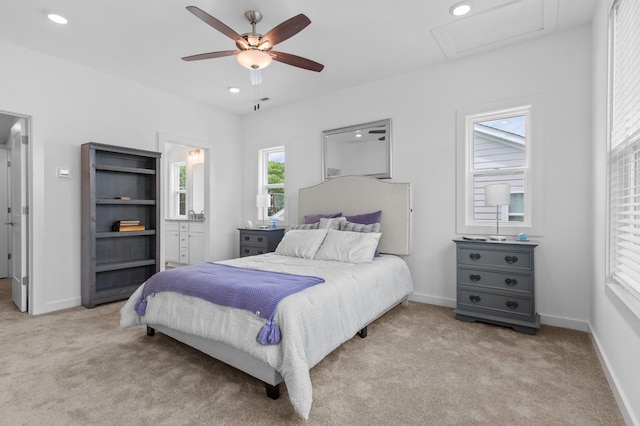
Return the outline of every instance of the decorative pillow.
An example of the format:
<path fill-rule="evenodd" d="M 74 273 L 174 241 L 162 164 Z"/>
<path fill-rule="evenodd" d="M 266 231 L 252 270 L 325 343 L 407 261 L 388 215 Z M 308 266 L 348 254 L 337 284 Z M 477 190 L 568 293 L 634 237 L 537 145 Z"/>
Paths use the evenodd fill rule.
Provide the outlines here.
<path fill-rule="evenodd" d="M 319 229 L 330 229 L 339 230 L 340 224 L 342 222 L 346 221 L 346 217 L 338 217 L 334 218 L 321 218 L 319 222 Z"/>
<path fill-rule="evenodd" d="M 289 230 L 303 230 L 318 229 L 319 227 L 319 222 L 315 222 L 317 223 L 305 224 L 299 224 L 293 225 L 289 227 Z"/>
<path fill-rule="evenodd" d="M 309 224 L 319 222 L 321 218 L 334 218 L 342 216 L 342 212 L 338 212 L 340 213 L 330 214 L 324 214 L 306 215 L 304 219 L 304 224 Z"/>
<path fill-rule="evenodd" d="M 380 221 L 382 211 L 375 212 L 363 214 L 350 216 L 346 216 L 347 221 L 357 223 L 364 224 L 368 224 L 379 223 Z"/>
<path fill-rule="evenodd" d="M 380 232 L 380 223 L 364 224 L 358 223 L 354 223 L 346 220 L 339 223 L 339 230 L 343 231 L 358 232 L 366 233 L 375 232 Z"/>
<path fill-rule="evenodd" d="M 315 255 L 322 243 L 327 233 L 327 229 L 314 229 L 310 230 L 291 230 L 286 233 L 276 248 L 275 253 L 279 255 L 295 257 L 299 257 L 307 259 L 313 259 Z"/>
<path fill-rule="evenodd" d="M 317 252 L 314 258 L 322 260 L 330 260 L 351 263 L 370 263 L 373 259 L 375 250 L 380 239 L 381 233 L 362 233 L 329 229 L 326 237 L 320 248 Z"/>

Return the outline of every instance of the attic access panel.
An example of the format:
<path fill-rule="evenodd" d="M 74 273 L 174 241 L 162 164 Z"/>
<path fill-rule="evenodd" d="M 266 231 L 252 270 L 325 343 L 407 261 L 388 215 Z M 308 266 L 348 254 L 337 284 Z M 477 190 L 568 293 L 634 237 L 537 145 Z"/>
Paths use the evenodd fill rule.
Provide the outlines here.
<path fill-rule="evenodd" d="M 457 20 L 446 25 L 432 30 L 432 34 L 447 58 L 452 59 L 523 41 L 546 33 L 555 30 L 557 18 L 558 0 L 516 0 L 494 8 Z"/>

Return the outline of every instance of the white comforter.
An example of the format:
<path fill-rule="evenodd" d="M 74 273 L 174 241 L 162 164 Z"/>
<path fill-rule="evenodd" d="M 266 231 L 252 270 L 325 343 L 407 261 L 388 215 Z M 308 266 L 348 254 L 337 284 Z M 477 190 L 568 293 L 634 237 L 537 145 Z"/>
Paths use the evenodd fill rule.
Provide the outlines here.
<path fill-rule="evenodd" d="M 271 253 L 263 255 L 247 257 L 220 262 L 234 266 L 322 277 L 326 282 L 289 296 L 280 302 L 275 318 L 283 336 L 279 345 L 263 346 L 256 341 L 256 337 L 265 320 L 247 311 L 216 305 L 198 298 L 165 292 L 150 296 L 145 315 L 139 318 L 134 309 L 135 302 L 140 296 L 144 283 L 122 307 L 120 327 L 124 328 L 141 324 L 162 325 L 183 332 L 223 342 L 243 350 L 273 367 L 283 376 L 294 411 L 304 419 L 308 418 L 312 402 L 312 389 L 309 370 L 342 343 L 353 337 L 355 333 L 409 295 L 413 289 L 412 280 L 406 263 L 400 257 L 384 255 L 367 264 L 355 264 L 288 257 Z"/>

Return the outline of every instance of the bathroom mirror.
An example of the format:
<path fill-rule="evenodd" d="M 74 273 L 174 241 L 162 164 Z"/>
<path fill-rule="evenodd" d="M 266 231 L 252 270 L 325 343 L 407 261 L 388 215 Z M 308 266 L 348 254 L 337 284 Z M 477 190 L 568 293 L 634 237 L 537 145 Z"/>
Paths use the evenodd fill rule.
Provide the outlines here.
<path fill-rule="evenodd" d="M 322 132 L 323 152 L 323 180 L 341 176 L 354 175 L 361 175 L 379 178 L 392 178 L 391 166 L 392 162 L 391 153 L 391 118 L 378 121 L 324 131 Z"/>

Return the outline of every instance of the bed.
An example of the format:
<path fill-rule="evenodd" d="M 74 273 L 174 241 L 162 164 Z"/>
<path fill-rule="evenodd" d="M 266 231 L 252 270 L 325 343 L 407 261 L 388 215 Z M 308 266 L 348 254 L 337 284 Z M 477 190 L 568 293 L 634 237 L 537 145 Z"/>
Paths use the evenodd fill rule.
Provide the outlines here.
<path fill-rule="evenodd" d="M 366 338 L 367 325 L 399 304 L 406 304 L 413 287 L 410 272 L 402 256 L 411 254 L 411 189 L 409 184 L 378 180 L 366 177 L 349 176 L 332 179 L 315 186 L 299 190 L 299 223 L 304 223 L 306 216 L 341 212 L 344 216 L 381 211 L 379 240 L 377 244 L 378 253 L 371 262 L 359 263 L 284 255 L 285 251 L 216 262 L 227 266 L 322 278 L 324 282 L 288 296 L 280 301 L 273 315 L 283 335 L 279 344 L 262 345 L 256 341 L 256 334 L 265 324 L 265 320 L 251 311 L 215 304 L 197 297 L 161 291 L 146 298 L 146 312 L 140 317 L 135 309 L 146 284 L 141 285 L 122 308 L 120 326 L 124 328 L 139 325 L 147 325 L 147 334 L 152 335 L 158 331 L 199 350 L 264 382 L 269 397 L 278 398 L 280 383 L 285 382 L 293 409 L 301 418 L 308 419 L 312 403 L 312 388 L 309 370 L 335 349 L 356 334 Z M 327 230 L 334 235 L 341 231 Z M 327 248 L 320 245 L 318 252 Z"/>

